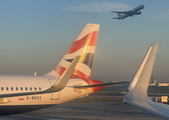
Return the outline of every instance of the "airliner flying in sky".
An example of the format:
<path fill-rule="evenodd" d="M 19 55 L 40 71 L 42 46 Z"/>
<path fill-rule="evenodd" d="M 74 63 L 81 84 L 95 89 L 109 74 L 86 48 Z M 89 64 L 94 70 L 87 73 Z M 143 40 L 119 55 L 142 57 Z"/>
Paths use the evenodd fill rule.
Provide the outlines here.
<path fill-rule="evenodd" d="M 90 79 L 90 76 L 93 58 L 95 51 L 96 43 L 99 30 L 99 24 L 92 24 L 88 23 L 83 29 L 72 44 L 63 57 L 54 69 L 48 73 L 41 76 L 14 76 L 0 75 L 0 115 L 6 115 L 26 112 L 43 108 L 54 105 L 60 104 L 74 99 L 83 97 L 88 95 L 103 88 L 107 85 L 114 84 L 122 83 L 124 82 L 108 83 L 104 83 L 100 81 L 96 80 Z"/>
<path fill-rule="evenodd" d="M 141 11 L 139 10 L 144 9 L 144 5 L 141 5 L 131 10 L 127 11 L 112 11 L 110 12 L 117 13 L 118 17 L 112 18 L 114 19 L 118 19 L 118 20 L 126 18 L 130 16 L 131 17 L 134 15 L 141 15 Z"/>
<path fill-rule="evenodd" d="M 155 102 L 154 102 L 148 98 L 147 93 L 147 91 L 149 83 L 151 76 L 152 71 L 154 63 L 157 50 L 158 46 L 158 43 L 154 43 L 150 48 L 147 53 L 135 76 L 129 86 L 126 92 L 124 97 L 124 101 L 129 104 L 133 105 L 147 111 L 160 117 L 168 120 L 169 118 L 169 106 L 167 105 Z"/>

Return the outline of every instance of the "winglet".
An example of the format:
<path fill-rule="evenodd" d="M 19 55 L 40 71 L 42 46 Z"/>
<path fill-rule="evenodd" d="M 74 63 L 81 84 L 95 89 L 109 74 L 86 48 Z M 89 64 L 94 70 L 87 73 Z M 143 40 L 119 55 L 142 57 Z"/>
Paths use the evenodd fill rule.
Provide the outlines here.
<path fill-rule="evenodd" d="M 157 50 L 158 46 L 158 43 L 153 43 L 155 44 L 152 44 L 145 57 L 143 61 L 129 86 L 125 94 L 124 98 L 124 102 L 125 102 L 132 105 L 147 111 L 153 114 L 163 118 L 165 119 L 169 119 L 169 106 L 167 105 L 155 102 L 154 102 L 148 98 L 147 94 L 147 90 L 148 88 L 151 75 L 154 63 Z"/>
<path fill-rule="evenodd" d="M 45 93 L 56 92 L 57 92 L 63 89 L 67 84 L 74 70 L 74 69 L 76 66 L 80 58 L 80 56 L 75 57 L 74 59 L 67 68 L 62 74 L 55 84 L 50 88 L 48 90 L 44 91 Z"/>
<path fill-rule="evenodd" d="M 128 88 L 124 97 L 125 102 L 132 101 L 136 99 L 138 99 L 139 100 L 147 97 L 147 91 L 149 83 L 149 82 L 151 75 L 154 63 L 157 50 L 158 46 L 158 43 L 155 43 L 151 45 L 148 51 L 139 68 Z"/>

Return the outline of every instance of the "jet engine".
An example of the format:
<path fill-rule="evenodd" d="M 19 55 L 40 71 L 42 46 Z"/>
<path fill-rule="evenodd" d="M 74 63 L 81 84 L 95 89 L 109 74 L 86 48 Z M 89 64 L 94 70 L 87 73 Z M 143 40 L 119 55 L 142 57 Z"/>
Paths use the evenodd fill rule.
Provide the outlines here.
<path fill-rule="evenodd" d="M 136 15 L 141 15 L 141 11 L 140 11 L 135 14 Z"/>

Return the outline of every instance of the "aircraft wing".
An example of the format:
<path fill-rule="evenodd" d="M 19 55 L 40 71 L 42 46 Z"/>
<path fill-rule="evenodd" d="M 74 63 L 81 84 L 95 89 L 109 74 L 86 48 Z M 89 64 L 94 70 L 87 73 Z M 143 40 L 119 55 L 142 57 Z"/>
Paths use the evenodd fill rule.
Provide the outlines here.
<path fill-rule="evenodd" d="M 155 43 L 151 45 L 150 48 L 147 53 L 135 76 L 129 86 L 125 94 L 124 99 L 125 102 L 132 105 L 140 108 L 149 112 L 165 119 L 169 119 L 169 106 L 164 104 L 154 102 L 149 99 L 147 95 L 147 91 L 151 75 L 154 63 L 157 50 L 159 44 Z"/>
<path fill-rule="evenodd" d="M 107 86 L 119 84 L 126 83 L 130 83 L 127 81 L 123 81 L 125 82 L 117 82 L 109 83 L 97 84 L 91 85 L 77 86 L 73 86 L 73 88 L 83 89 L 88 88 L 96 87 Z"/>
<path fill-rule="evenodd" d="M 115 17 L 112 19 L 120 19 L 120 17 Z"/>
<path fill-rule="evenodd" d="M 41 94 L 48 93 L 57 92 L 63 89 L 67 84 L 69 80 L 72 73 L 73 73 L 74 69 L 80 58 L 80 56 L 77 56 L 70 64 L 67 68 L 62 74 L 60 77 L 53 86 L 48 89 L 43 91 L 31 92 L 18 93 L 4 94 L 0 94 L 0 98 L 9 97 L 19 96 L 28 95 Z"/>
<path fill-rule="evenodd" d="M 116 13 L 127 14 L 129 12 L 127 11 L 120 11 L 122 12 L 118 11 L 112 11 L 110 12 Z"/>

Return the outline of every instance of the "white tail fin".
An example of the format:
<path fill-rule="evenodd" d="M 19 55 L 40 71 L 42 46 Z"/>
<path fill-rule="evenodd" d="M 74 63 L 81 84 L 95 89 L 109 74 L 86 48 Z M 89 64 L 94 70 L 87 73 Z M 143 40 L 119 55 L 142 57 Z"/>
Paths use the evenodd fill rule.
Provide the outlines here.
<path fill-rule="evenodd" d="M 129 104 L 133 105 L 149 112 L 165 119 L 169 120 L 169 106 L 167 105 L 155 102 L 154 102 L 148 98 L 147 94 L 147 90 L 148 88 L 151 75 L 154 63 L 157 50 L 158 46 L 157 42 L 156 44 L 155 42 L 150 48 L 148 51 L 148 52 L 139 68 L 128 89 L 125 94 L 124 99 L 125 102 Z"/>
<path fill-rule="evenodd" d="M 153 67 L 154 63 L 157 50 L 158 46 L 158 43 L 155 43 L 151 45 L 147 53 L 138 70 L 129 86 L 124 98 L 126 102 L 131 96 L 135 95 L 133 96 L 138 96 L 138 98 L 147 96 L 147 91 L 149 83 L 149 79 L 150 80 Z"/>
<path fill-rule="evenodd" d="M 86 25 L 75 40 L 66 53 L 55 68 L 50 72 L 44 75 L 49 76 L 61 76 L 62 74 L 68 66 L 73 59 L 77 56 L 81 56 L 79 61 L 75 68 L 75 69 L 71 77 L 75 77 L 89 79 L 91 71 L 91 69 L 93 58 L 95 51 L 95 50 L 97 39 L 99 28 L 100 25 L 98 24 L 89 24 L 91 23 L 87 24 Z"/>

